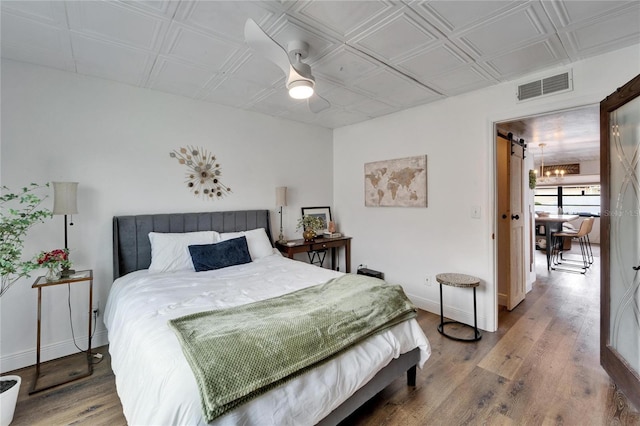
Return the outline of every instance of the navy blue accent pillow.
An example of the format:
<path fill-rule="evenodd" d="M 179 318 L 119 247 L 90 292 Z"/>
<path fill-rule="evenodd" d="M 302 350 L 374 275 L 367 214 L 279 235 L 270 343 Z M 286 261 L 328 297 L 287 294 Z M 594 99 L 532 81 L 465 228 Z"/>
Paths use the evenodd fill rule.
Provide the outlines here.
<path fill-rule="evenodd" d="M 214 244 L 196 245 L 189 245 L 188 247 L 195 270 L 198 272 L 219 269 L 231 266 L 248 263 L 252 261 L 245 236 L 223 241 Z"/>

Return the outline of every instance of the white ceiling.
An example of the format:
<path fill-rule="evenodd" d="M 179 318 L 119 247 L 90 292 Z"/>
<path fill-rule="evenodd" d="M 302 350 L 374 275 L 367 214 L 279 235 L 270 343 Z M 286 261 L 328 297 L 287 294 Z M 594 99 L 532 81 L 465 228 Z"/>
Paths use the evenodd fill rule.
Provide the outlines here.
<path fill-rule="evenodd" d="M 498 124 L 498 130 L 504 135 L 512 133 L 515 139 L 523 138 L 527 145 L 526 155 L 532 154 L 534 158 L 534 166 L 540 167 L 543 157 L 546 165 L 569 164 L 600 160 L 600 147 L 599 104 L 565 111 L 535 116 Z M 544 148 L 539 146 L 545 144 Z"/>
<path fill-rule="evenodd" d="M 112 80 L 330 128 L 339 127 L 521 77 L 536 70 L 567 63 L 640 42 L 640 1 L 378 1 L 97 1 L 2 1 L 1 49 L 3 57 Z M 296 38 L 310 43 L 309 63 L 317 80 L 317 92 L 330 101 L 333 107 L 315 115 L 308 110 L 305 102 L 289 98 L 284 87 L 284 75 L 278 67 L 254 54 L 243 41 L 243 25 L 250 16 L 282 46 Z"/>

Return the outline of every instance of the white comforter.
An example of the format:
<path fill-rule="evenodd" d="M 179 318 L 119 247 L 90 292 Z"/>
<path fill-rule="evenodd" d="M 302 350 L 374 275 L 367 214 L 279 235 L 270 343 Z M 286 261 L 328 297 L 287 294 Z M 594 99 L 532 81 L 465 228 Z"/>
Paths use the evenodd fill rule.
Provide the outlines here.
<path fill-rule="evenodd" d="M 152 274 L 145 270 L 128 274 L 114 282 L 105 309 L 104 321 L 109 333 L 110 351 L 117 389 L 129 425 L 204 425 L 196 382 L 174 333 L 166 323 L 170 319 L 201 311 L 230 307 L 273 297 L 327 281 L 341 273 L 294 261 L 275 254 L 250 263 L 208 272 L 160 273 Z M 259 397 L 215 420 L 214 425 L 313 425 L 326 416 L 369 380 L 394 358 L 417 347 L 421 349 L 420 368 L 430 355 L 429 343 L 416 320 L 410 320 L 371 338 L 327 363 Z"/>

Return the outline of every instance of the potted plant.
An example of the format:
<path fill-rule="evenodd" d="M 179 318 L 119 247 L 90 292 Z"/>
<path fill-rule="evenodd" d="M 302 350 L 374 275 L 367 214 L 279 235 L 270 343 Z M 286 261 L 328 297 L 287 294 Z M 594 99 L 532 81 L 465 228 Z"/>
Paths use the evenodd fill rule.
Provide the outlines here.
<path fill-rule="evenodd" d="M 48 185 L 40 185 L 32 183 L 27 187 L 23 187 L 20 191 L 12 192 L 5 186 L 1 186 L 2 192 L 0 196 L 0 272 L 1 280 L 0 297 L 4 295 L 12 285 L 22 278 L 29 277 L 31 271 L 40 267 L 37 263 L 30 261 L 22 261 L 22 255 L 24 240 L 28 230 L 35 224 L 53 216 L 50 211 L 40 207 L 42 200 L 35 192 Z M 0 426 L 8 426 L 12 421 L 21 381 L 20 376 L 2 376 L 0 380 Z"/>
<path fill-rule="evenodd" d="M 312 241 L 315 237 L 318 231 L 325 228 L 326 226 L 324 221 L 321 217 L 309 215 L 303 215 L 298 221 L 296 230 L 303 229 L 303 238 L 307 241 Z"/>
<path fill-rule="evenodd" d="M 16 375 L 9 375 L 0 377 L 0 426 L 7 426 L 12 422 L 20 386 L 21 382 L 21 377 Z"/>

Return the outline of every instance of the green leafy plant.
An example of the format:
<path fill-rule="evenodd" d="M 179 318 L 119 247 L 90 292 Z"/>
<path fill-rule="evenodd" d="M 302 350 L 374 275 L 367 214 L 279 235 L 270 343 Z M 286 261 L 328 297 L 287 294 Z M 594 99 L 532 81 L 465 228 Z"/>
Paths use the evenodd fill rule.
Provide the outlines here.
<path fill-rule="evenodd" d="M 531 189 L 535 189 L 537 181 L 537 176 L 534 170 L 530 170 L 529 173 L 529 188 Z"/>
<path fill-rule="evenodd" d="M 323 229 L 327 226 L 324 221 L 321 217 L 308 215 L 303 215 L 298 221 L 296 230 L 311 230 L 315 232 Z"/>
<path fill-rule="evenodd" d="M 7 186 L 2 186 L 2 194 L 0 198 L 0 269 L 1 283 L 0 296 L 4 295 L 15 282 L 24 277 L 29 277 L 31 271 L 40 267 L 38 263 L 31 261 L 21 261 L 25 237 L 28 231 L 33 225 L 46 219 L 52 217 L 52 213 L 47 209 L 39 207 L 44 198 L 40 197 L 35 193 L 50 184 L 41 185 L 32 183 L 28 186 L 23 188 L 19 191 L 11 192 Z"/>

